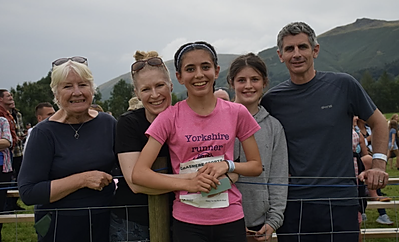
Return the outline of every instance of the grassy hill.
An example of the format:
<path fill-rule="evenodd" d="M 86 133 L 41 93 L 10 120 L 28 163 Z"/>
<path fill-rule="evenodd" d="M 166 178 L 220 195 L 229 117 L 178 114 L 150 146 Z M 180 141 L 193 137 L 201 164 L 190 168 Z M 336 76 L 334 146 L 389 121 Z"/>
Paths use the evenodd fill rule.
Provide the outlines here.
<path fill-rule="evenodd" d="M 381 74 L 383 70 L 387 70 L 391 75 L 395 76 L 399 75 L 399 21 L 371 20 L 373 19 L 361 18 L 352 23 L 344 26 L 340 26 L 326 32 L 318 36 L 318 40 L 320 44 L 320 53 L 318 57 L 315 61 L 315 66 L 316 70 L 345 72 L 350 73 L 359 79 L 365 70 L 368 70 L 375 75 Z M 289 74 L 284 64 L 280 62 L 276 52 L 278 47 L 273 47 L 257 53 L 267 64 L 271 87 L 289 78 Z M 221 72 L 216 82 L 216 86 L 227 86 L 226 77 L 229 64 L 239 55 L 227 54 L 218 55 Z M 113 86 L 121 79 L 131 82 L 130 73 L 126 73 L 110 81 L 99 86 L 104 101 L 108 99 Z M 171 78 L 174 85 L 174 92 L 179 96 L 184 95 L 185 91 L 185 87 L 179 84 L 176 79 L 173 61 L 165 62 L 171 73 Z"/>

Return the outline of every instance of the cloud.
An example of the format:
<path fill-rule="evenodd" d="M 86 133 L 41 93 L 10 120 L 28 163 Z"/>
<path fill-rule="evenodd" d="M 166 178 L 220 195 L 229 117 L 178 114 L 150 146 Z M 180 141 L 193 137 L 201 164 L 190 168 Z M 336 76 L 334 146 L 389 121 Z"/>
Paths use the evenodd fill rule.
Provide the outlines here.
<path fill-rule="evenodd" d="M 304 0 L 299 4 L 293 1 L 275 1 L 253 0 L 249 1 L 235 0 L 203 0 L 199 2 L 188 2 L 184 0 L 154 1 L 142 1 L 120 0 L 111 2 L 107 0 L 88 1 L 72 0 L 64 1 L 42 0 L 33 1 L 25 0 L 17 1 L 2 1 L 0 12 L 0 31 L 3 35 L 0 39 L 0 82 L 3 87 L 13 87 L 26 81 L 36 81 L 47 75 L 53 60 L 60 57 L 82 55 L 89 58 L 89 64 L 98 85 L 128 72 L 131 64 L 134 60 L 132 56 L 136 50 L 157 50 L 165 60 L 171 60 L 176 50 L 184 43 L 199 40 L 204 40 L 214 45 L 218 53 L 233 54 L 242 54 L 251 51 L 256 53 L 276 45 L 276 35 L 285 24 L 295 21 L 306 21 L 313 27 L 318 35 L 335 27 L 352 23 L 358 18 L 366 17 L 375 19 L 398 20 L 399 0 L 384 0 L 383 4 L 377 1 L 341 0 L 322 2 L 314 0 Z"/>
<path fill-rule="evenodd" d="M 188 42 L 186 38 L 177 38 L 166 45 L 160 52 L 160 54 L 164 60 L 172 60 L 174 57 L 175 52 L 179 49 L 179 47 Z"/>

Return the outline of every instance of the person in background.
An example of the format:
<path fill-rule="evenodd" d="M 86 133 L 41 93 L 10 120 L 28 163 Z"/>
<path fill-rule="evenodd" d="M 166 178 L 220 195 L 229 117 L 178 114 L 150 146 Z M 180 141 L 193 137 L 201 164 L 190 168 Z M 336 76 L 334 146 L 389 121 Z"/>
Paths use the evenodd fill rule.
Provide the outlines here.
<path fill-rule="evenodd" d="M 28 131 L 28 130 L 32 128 L 32 127 L 31 123 L 27 123 L 25 126 L 24 132 L 25 136 L 26 139 Z"/>
<path fill-rule="evenodd" d="M 146 132 L 149 138 L 138 159 L 131 175 L 132 182 L 143 186 L 166 191 L 175 191 L 176 197 L 173 204 L 173 241 L 216 241 L 241 242 L 246 240 L 244 216 L 241 203 L 241 194 L 235 185 L 230 183 L 227 172 L 233 172 L 248 176 L 258 176 L 262 171 L 262 166 L 256 142 L 253 134 L 261 128 L 259 126 L 244 106 L 217 98 L 213 94 L 214 83 L 219 74 L 220 68 L 217 61 L 217 55 L 213 46 L 205 42 L 186 43 L 178 49 L 174 58 L 177 80 L 187 88 L 188 98 L 171 106 L 157 116 Z M 181 179 L 154 172 L 151 168 L 164 143 L 168 144 L 173 172 L 175 174 L 184 174 L 193 175 L 188 179 Z M 241 140 L 248 162 L 233 162 L 235 136 Z M 207 196 L 211 189 L 222 183 L 218 180 L 222 178 L 227 190 L 211 197 Z M 197 192 L 204 192 L 203 195 Z"/>
<path fill-rule="evenodd" d="M 99 112 L 104 112 L 103 108 L 98 104 L 91 104 L 90 109 L 93 109 Z"/>
<path fill-rule="evenodd" d="M 217 89 L 214 93 L 215 97 L 220 98 L 227 101 L 230 101 L 230 98 L 228 92 L 222 89 Z"/>
<path fill-rule="evenodd" d="M 390 168 L 391 169 L 393 169 L 393 158 L 397 157 L 395 153 L 391 150 L 389 150 L 388 153 L 389 158 L 388 161 Z M 396 113 L 394 113 L 391 117 L 388 123 L 388 127 L 389 125 L 391 120 L 395 120 L 398 124 L 399 120 L 399 115 Z M 399 145 L 399 140 L 397 135 L 396 137 L 396 143 L 398 147 Z M 396 168 L 399 169 L 398 158 L 396 160 Z"/>
<path fill-rule="evenodd" d="M 129 104 L 128 111 L 131 111 L 144 107 L 143 103 L 137 98 L 139 97 L 133 97 L 129 100 Z"/>
<path fill-rule="evenodd" d="M 353 119 L 354 121 L 353 126 L 354 124 L 354 129 L 356 133 L 359 137 L 359 146 L 358 150 L 360 150 L 360 159 L 364 165 L 364 169 L 372 169 L 372 156 L 371 135 L 371 131 L 366 125 L 365 121 L 361 120 L 356 115 Z M 369 190 L 365 187 L 366 193 L 371 201 L 376 201 L 387 202 L 391 201 L 391 197 L 383 196 L 381 189 L 373 190 Z M 377 209 L 379 216 L 376 220 L 376 222 L 385 225 L 391 225 L 394 223 L 390 219 L 387 213 L 385 207 Z M 368 219 L 366 213 L 362 210 L 362 220 L 365 221 Z"/>
<path fill-rule="evenodd" d="M 18 140 L 16 132 L 15 123 L 14 117 L 12 115 L 9 110 L 11 109 L 10 107 L 14 105 L 14 101 L 11 93 L 6 89 L 0 89 L 0 117 L 4 118 L 8 122 L 2 121 L 4 135 L 6 140 L 2 140 L 3 149 L 2 154 L 4 159 L 2 172 L 0 174 L 0 181 L 8 184 L 4 187 L 9 187 L 10 185 L 12 174 L 12 152 L 14 145 Z M 0 193 L 0 212 L 4 211 L 7 195 L 7 189 L 2 189 Z M 11 136 L 11 141 L 8 137 L 8 131 Z M 0 231 L 3 225 L 0 224 Z"/>
<path fill-rule="evenodd" d="M 396 155 L 394 156 L 399 157 L 399 153 L 398 146 L 396 142 L 396 140 L 398 132 L 398 124 L 396 120 L 395 119 L 391 119 L 389 123 L 389 141 L 388 145 L 389 153 L 390 155 L 392 153 Z M 397 169 L 399 170 L 399 166 L 398 157 L 397 159 L 396 164 Z M 387 157 L 390 158 L 391 158 L 391 156 Z"/>
<path fill-rule="evenodd" d="M 4 206 L 6 201 L 7 195 L 7 189 L 3 189 L 8 186 L 11 179 L 12 171 L 12 153 L 13 141 L 9 124 L 6 118 L 0 116 L 0 163 L 1 167 L 0 176 L 0 183 L 2 183 L 0 186 L 0 215 L 4 210 Z M 0 223 L 0 241 L 2 241 L 2 237 L 1 232 L 3 225 L 4 224 Z"/>
<path fill-rule="evenodd" d="M 28 205 L 35 205 L 35 220 L 39 241 L 55 241 L 59 242 L 74 241 L 85 241 L 108 242 L 109 238 L 109 206 L 112 200 L 115 188 L 112 177 L 109 173 L 117 160 L 114 150 L 114 143 L 116 120 L 112 116 L 90 109 L 95 91 L 93 76 L 87 64 L 87 58 L 76 56 L 69 58 L 61 58 L 53 61 L 50 86 L 54 96 L 54 102 L 58 105 L 59 109 L 54 115 L 36 125 L 32 131 L 25 152 L 24 162 L 22 164 L 18 186 L 22 201 Z"/>
<path fill-rule="evenodd" d="M 230 86 L 235 92 L 235 102 L 244 105 L 253 116 L 260 126 L 262 128 L 254 134 L 260 152 L 263 168 L 262 174 L 258 177 L 240 177 L 238 181 L 244 183 L 237 183 L 238 188 L 242 194 L 243 198 L 243 202 L 244 216 L 247 229 L 248 241 L 271 241 L 273 232 L 282 225 L 284 218 L 283 214 L 286 206 L 288 186 L 288 156 L 285 136 L 283 128 L 279 121 L 273 117 L 266 111 L 264 107 L 259 106 L 259 101 L 268 83 L 267 67 L 261 58 L 252 53 L 237 57 L 233 62 L 229 69 L 227 80 Z M 242 150 L 240 142 L 236 139 L 234 151 L 234 157 L 236 162 L 246 162 L 246 158 Z"/>
<path fill-rule="evenodd" d="M 25 131 L 25 127 L 23 123 L 23 119 L 22 115 L 15 107 L 15 103 L 13 103 L 9 106 L 9 110 L 13 117 L 16 122 L 15 128 L 17 136 L 17 141 L 14 146 L 13 151 L 13 159 L 12 163 L 13 169 L 13 174 L 11 180 L 16 185 L 18 178 L 19 173 L 23 158 L 23 152 L 24 142 L 26 138 L 27 133 Z M 17 204 L 19 197 L 7 197 L 7 198 L 4 210 L 7 211 L 26 210 Z"/>
<path fill-rule="evenodd" d="M 11 106 L 11 110 L 10 111 L 12 114 L 16 123 L 16 132 L 18 140 L 14 147 L 13 152 L 13 169 L 14 173 L 13 176 L 15 181 L 17 181 L 18 176 L 20 168 L 22 163 L 23 157 L 23 141 L 26 137 L 26 135 L 24 131 L 25 127 L 23 123 L 23 119 L 22 114 L 15 108 L 15 104 L 14 102 Z M 11 205 L 13 206 L 9 207 L 15 209 L 19 210 L 20 208 L 16 203 L 16 199 Z"/>
<path fill-rule="evenodd" d="M 262 99 L 261 104 L 267 111 L 281 122 L 285 131 L 288 148 L 290 182 L 287 205 L 284 215 L 284 223 L 277 231 L 279 242 L 306 241 L 334 241 L 357 242 L 359 237 L 358 228 L 358 205 L 357 196 L 356 182 L 354 168 L 352 146 L 352 130 L 353 116 L 358 116 L 369 124 L 373 132 L 372 142 L 374 154 L 371 168 L 360 173 L 359 179 L 365 182 L 369 189 L 377 189 L 385 187 L 388 182 L 388 173 L 385 172 L 387 147 L 388 143 L 387 136 L 386 120 L 356 79 L 348 74 L 316 71 L 314 67 L 314 59 L 318 56 L 320 49 L 314 30 L 307 24 L 302 22 L 295 22 L 287 25 L 280 31 L 277 37 L 278 55 L 280 61 L 286 65 L 290 75 L 289 79 L 270 89 Z"/>
<path fill-rule="evenodd" d="M 22 157 L 22 152 L 23 140 L 25 135 L 23 131 L 22 115 L 15 109 L 15 103 L 13 99 L 12 94 L 5 89 L 0 89 L 0 107 L 1 105 L 0 116 L 1 116 L 6 118 L 9 124 L 13 140 L 12 159 L 12 172 L 11 181 L 15 182 L 18 175 Z M 4 207 L 4 211 L 23 210 L 17 203 L 18 198 L 7 198 Z"/>
<path fill-rule="evenodd" d="M 0 117 L 3 117 L 7 119 L 12 137 L 12 141 L 13 147 L 18 140 L 16 132 L 16 122 L 10 111 L 9 111 L 14 104 L 14 102 L 12 94 L 6 89 L 0 89 Z"/>
<path fill-rule="evenodd" d="M 35 108 L 35 114 L 37 121 L 37 123 L 39 123 L 48 118 L 52 116 L 55 112 L 55 111 L 52 105 L 48 102 L 42 102 L 38 104 L 37 104 Z M 27 135 L 23 151 L 23 155 L 25 152 L 26 146 L 27 146 L 30 134 L 32 130 L 35 126 L 31 127 L 33 128 L 28 129 Z"/>

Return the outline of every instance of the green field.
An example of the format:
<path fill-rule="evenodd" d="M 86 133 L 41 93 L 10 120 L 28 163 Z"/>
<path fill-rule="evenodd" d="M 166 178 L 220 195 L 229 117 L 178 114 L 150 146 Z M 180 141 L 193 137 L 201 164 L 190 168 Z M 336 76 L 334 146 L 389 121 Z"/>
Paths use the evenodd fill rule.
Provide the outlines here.
<path fill-rule="evenodd" d="M 2 242 L 36 242 L 37 240 L 37 236 L 34 228 L 33 227 L 33 222 L 28 223 L 27 222 L 23 223 L 7 223 L 3 224 L 2 235 Z M 18 200 L 18 204 L 26 209 L 27 210 L 23 212 L 25 213 L 33 213 L 33 206 L 27 207 L 29 206 L 24 205 L 20 200 Z"/>
<path fill-rule="evenodd" d="M 367 221 L 362 223 L 362 228 L 398 228 L 399 223 L 398 212 L 394 209 L 386 209 L 387 214 L 394 223 L 393 225 L 382 225 L 376 222 L 379 215 L 376 209 L 367 209 L 366 211 L 367 217 Z M 398 200 L 399 196 L 399 185 L 389 185 L 383 189 L 382 188 L 382 192 L 388 196 L 394 198 L 392 199 Z M 390 242 L 399 241 L 395 238 L 385 239 L 367 239 L 361 241 L 374 242 Z M 387 166 L 387 171 L 391 177 L 399 178 L 399 171 L 395 168 L 391 169 Z M 394 162 L 395 163 L 395 157 Z"/>

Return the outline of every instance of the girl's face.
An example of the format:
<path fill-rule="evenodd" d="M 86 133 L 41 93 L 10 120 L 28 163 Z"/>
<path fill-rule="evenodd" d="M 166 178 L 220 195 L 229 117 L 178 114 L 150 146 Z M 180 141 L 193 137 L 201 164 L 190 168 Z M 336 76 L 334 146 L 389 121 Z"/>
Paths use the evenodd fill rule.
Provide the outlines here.
<path fill-rule="evenodd" d="M 143 105 L 145 109 L 147 119 L 151 122 L 155 119 L 157 115 L 163 111 L 171 105 L 171 99 L 172 83 L 170 83 L 168 77 L 162 70 L 153 69 L 149 70 L 143 70 L 137 74 L 136 84 L 135 91 L 137 97 L 141 100 Z"/>
<path fill-rule="evenodd" d="M 215 70 L 213 59 L 212 61 L 211 55 L 208 51 L 200 49 L 196 49 L 185 53 L 182 58 L 181 65 L 181 73 L 176 72 L 176 76 L 180 84 L 185 85 L 189 96 L 202 96 L 212 94 L 213 96 L 213 85 L 215 81 L 219 74 L 220 69 L 219 65 Z"/>
<path fill-rule="evenodd" d="M 233 85 L 235 90 L 236 96 L 235 102 L 240 103 L 244 105 L 250 105 L 254 103 L 258 103 L 261 96 L 266 85 L 265 81 L 261 75 L 251 67 L 247 66 L 242 69 L 242 70 L 238 72 L 233 81 Z"/>

